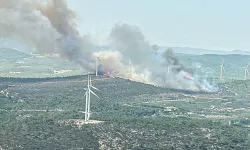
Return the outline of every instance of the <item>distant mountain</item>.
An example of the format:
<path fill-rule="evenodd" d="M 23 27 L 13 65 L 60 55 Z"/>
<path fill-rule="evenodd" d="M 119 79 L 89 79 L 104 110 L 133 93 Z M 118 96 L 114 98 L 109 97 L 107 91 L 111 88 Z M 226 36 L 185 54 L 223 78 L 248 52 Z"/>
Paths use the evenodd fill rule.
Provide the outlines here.
<path fill-rule="evenodd" d="M 30 57 L 30 55 L 19 51 L 15 49 L 7 48 L 0 48 L 0 59 L 5 59 L 10 61 L 14 61 L 19 60 L 21 59 Z"/>
<path fill-rule="evenodd" d="M 198 48 L 182 47 L 170 47 L 171 48 L 172 48 L 175 53 L 179 53 L 188 54 L 196 55 L 211 54 L 215 54 L 224 55 L 235 54 L 246 55 L 250 55 L 250 52 L 240 50 L 228 51 L 214 50 L 210 50 Z M 163 46 L 159 46 L 159 50 L 162 51 L 163 51 L 169 47 L 167 47 Z"/>
<path fill-rule="evenodd" d="M 250 52 L 239 50 L 235 50 L 230 53 L 232 54 L 237 54 L 246 55 L 250 55 Z"/>
<path fill-rule="evenodd" d="M 250 52 L 246 51 L 238 50 L 229 51 L 215 50 L 211 50 L 199 48 L 182 47 L 174 47 L 158 46 L 154 45 L 153 47 L 157 47 L 157 50 L 158 48 L 160 52 L 166 51 L 165 50 L 168 48 L 172 48 L 175 54 L 176 53 L 186 54 L 197 55 L 212 54 L 225 55 L 235 54 L 246 55 L 250 55 Z M 101 49 L 102 50 L 110 50 L 111 48 L 107 46 L 102 46 L 94 48 L 98 51 Z"/>

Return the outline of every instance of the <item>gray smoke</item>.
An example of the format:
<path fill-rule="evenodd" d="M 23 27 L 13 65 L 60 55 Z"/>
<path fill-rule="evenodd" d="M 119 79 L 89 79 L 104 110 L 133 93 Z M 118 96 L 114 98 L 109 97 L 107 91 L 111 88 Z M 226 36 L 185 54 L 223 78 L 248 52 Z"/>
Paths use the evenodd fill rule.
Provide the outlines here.
<path fill-rule="evenodd" d="M 156 49 L 154 45 L 150 45 L 138 27 L 132 26 L 125 24 L 118 24 L 111 30 L 110 39 L 112 40 L 111 45 L 123 55 L 123 59 L 130 59 L 134 64 L 135 71 L 134 69 L 133 74 L 139 74 L 138 76 L 145 79 L 139 79 L 142 81 L 159 86 L 178 89 L 182 89 L 200 91 L 207 91 L 211 92 L 217 90 L 214 86 L 209 84 L 206 79 L 202 79 L 197 77 L 191 70 L 184 67 L 180 62 L 174 55 L 171 49 L 169 49 L 163 54 L 161 58 L 157 58 L 155 54 Z M 171 68 L 171 72 L 168 72 L 167 69 L 169 67 Z M 163 63 L 160 59 L 164 59 Z M 110 63 L 111 66 L 114 63 Z M 140 74 L 145 74 L 141 76 Z"/>
<path fill-rule="evenodd" d="M 68 59 L 80 65 L 85 69 L 93 72 L 95 68 L 95 61 L 94 56 L 98 56 L 105 72 L 109 72 L 112 74 L 132 79 L 133 80 L 165 87 L 182 89 L 205 90 L 211 90 L 212 86 L 207 82 L 201 82 L 197 79 L 192 80 L 188 80 L 182 77 L 189 73 L 184 67 L 180 65 L 178 59 L 173 56 L 161 57 L 161 59 L 168 58 L 162 62 L 155 56 L 157 46 L 152 46 L 146 39 L 138 27 L 125 24 L 116 24 L 111 31 L 110 36 L 111 41 L 110 46 L 115 50 L 111 51 L 92 52 L 93 44 L 87 36 L 81 37 L 77 29 L 77 25 L 75 21 L 75 12 L 68 8 L 66 1 L 62 0 L 0 0 L 0 38 L 6 38 L 17 37 L 22 38 L 24 44 L 37 47 L 35 48 L 42 53 L 59 53 L 61 57 Z M 173 69 L 173 73 L 168 73 L 166 69 L 169 64 Z"/>
<path fill-rule="evenodd" d="M 148 69 L 153 72 L 156 73 L 160 71 L 161 65 L 159 61 L 155 61 L 154 52 L 153 46 L 147 41 L 145 37 L 142 33 L 139 28 L 135 26 L 131 26 L 127 24 L 116 24 L 112 29 L 110 35 L 111 42 L 110 44 L 112 48 L 118 51 L 122 54 L 124 60 L 131 60 L 131 61 L 134 65 L 135 68 L 136 66 L 137 73 L 141 73 Z"/>
<path fill-rule="evenodd" d="M 152 49 L 151 45 L 147 42 L 144 36 L 137 26 L 130 26 L 126 24 L 116 24 L 112 29 L 110 35 L 111 42 L 111 46 L 122 53 L 125 59 L 130 58 L 132 62 L 143 67 L 147 67 L 145 66 L 149 65 L 150 59 L 152 53 Z"/>
<path fill-rule="evenodd" d="M 74 12 L 68 8 L 66 1 L 62 0 L 50 0 L 46 1 L 36 0 L 0 0 L 0 36 L 5 38 L 10 37 L 21 37 L 24 42 L 28 45 L 34 45 L 39 52 L 44 53 L 59 53 L 63 57 L 77 63 L 83 67 L 87 69 L 94 69 L 93 65 L 92 54 L 90 50 L 91 44 L 87 37 L 81 37 L 77 31 Z"/>

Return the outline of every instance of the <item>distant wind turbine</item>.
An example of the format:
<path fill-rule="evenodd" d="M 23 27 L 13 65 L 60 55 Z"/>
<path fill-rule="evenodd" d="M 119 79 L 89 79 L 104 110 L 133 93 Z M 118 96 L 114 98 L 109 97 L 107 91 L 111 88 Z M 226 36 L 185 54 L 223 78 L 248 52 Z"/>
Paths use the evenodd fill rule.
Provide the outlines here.
<path fill-rule="evenodd" d="M 130 74 L 132 72 L 133 68 L 132 67 L 132 63 L 130 58 L 129 60 L 129 68 Z"/>
<path fill-rule="evenodd" d="M 236 77 L 235 75 L 235 81 L 238 77 L 239 79 L 239 73 L 236 69 L 235 71 L 237 75 Z"/>
<path fill-rule="evenodd" d="M 244 79 L 247 80 L 247 76 L 249 76 L 249 72 L 248 67 L 249 69 L 250 61 L 247 66 L 242 68 L 244 68 L 244 76 L 245 74 Z"/>
<path fill-rule="evenodd" d="M 172 66 L 168 65 L 167 70 L 168 73 L 172 72 L 171 71 L 171 67 Z"/>
<path fill-rule="evenodd" d="M 220 66 L 220 79 L 221 81 L 224 74 L 225 71 L 224 66 L 224 59 L 222 59 L 222 62 Z"/>
<path fill-rule="evenodd" d="M 99 61 L 99 57 L 96 57 L 96 62 L 95 66 L 96 64 L 95 68 L 96 70 L 95 69 L 96 75 L 97 77 L 98 75 L 98 69 Z"/>
<path fill-rule="evenodd" d="M 95 89 L 99 91 L 100 90 L 95 87 L 93 85 L 92 87 L 91 78 L 90 74 L 88 74 L 88 83 L 87 88 L 83 89 L 86 90 L 84 97 L 86 97 L 85 112 L 85 121 L 88 121 L 90 117 L 90 99 L 91 101 L 90 97 L 91 99 L 90 95 L 92 94 L 97 97 L 99 98 L 91 89 L 91 88 Z"/>

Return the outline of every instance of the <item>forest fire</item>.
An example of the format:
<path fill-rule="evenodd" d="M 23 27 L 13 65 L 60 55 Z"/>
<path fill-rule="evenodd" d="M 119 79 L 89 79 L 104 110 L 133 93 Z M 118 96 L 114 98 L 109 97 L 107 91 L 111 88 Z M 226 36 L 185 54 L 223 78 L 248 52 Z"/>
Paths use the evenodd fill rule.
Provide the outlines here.
<path fill-rule="evenodd" d="M 114 25 L 109 34 L 107 43 L 108 49 L 104 50 L 103 49 L 97 50 L 98 44 L 91 40 L 91 38 L 87 36 L 81 36 L 76 25 L 76 15 L 73 15 L 74 11 L 69 8 L 66 1 L 57 0 L 49 1 L 43 3 L 39 1 L 34 2 L 34 0 L 18 1 L 2 0 L 3 5 L 0 6 L 2 9 L 1 14 L 0 30 L 2 31 L 1 38 L 21 37 L 23 42 L 29 45 L 35 45 L 30 48 L 32 50 L 34 46 L 36 51 L 45 54 L 57 54 L 62 58 L 73 62 L 79 65 L 85 70 L 95 72 L 95 75 L 122 77 L 131 79 L 131 80 L 168 88 L 210 91 L 215 91 L 216 87 L 210 83 L 205 79 L 200 80 L 199 78 L 195 76 L 194 81 L 190 75 L 184 76 L 191 71 L 187 71 L 185 67 L 180 64 L 178 59 L 174 56 L 172 51 L 168 50 L 166 54 L 160 58 L 157 58 L 155 50 L 138 27 L 126 24 L 127 23 L 118 23 Z M 166 70 L 166 66 L 170 66 L 172 72 L 170 75 Z M 94 61 L 99 61 L 97 65 Z M 16 17 L 17 13 L 20 17 Z"/>

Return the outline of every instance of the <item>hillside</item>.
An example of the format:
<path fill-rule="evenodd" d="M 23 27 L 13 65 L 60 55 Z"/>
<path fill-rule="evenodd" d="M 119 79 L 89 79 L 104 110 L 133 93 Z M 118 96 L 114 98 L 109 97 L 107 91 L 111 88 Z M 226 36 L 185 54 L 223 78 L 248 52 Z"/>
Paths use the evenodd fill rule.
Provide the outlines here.
<path fill-rule="evenodd" d="M 32 57 L 28 54 L 24 53 L 18 51 L 18 50 L 7 48 L 0 48 L 0 60 L 4 59 L 5 60 L 11 62 L 15 62 L 19 60 L 21 60 L 25 58 Z"/>
<path fill-rule="evenodd" d="M 0 77 L 44 77 L 63 76 L 67 76 L 79 74 L 83 72 L 83 71 L 80 67 L 73 63 L 69 61 L 65 61 L 59 57 L 60 56 L 54 55 L 30 54 L 25 54 L 27 53 L 20 52 L 14 49 L 1 48 L 0 51 Z"/>
<path fill-rule="evenodd" d="M 24 79 L 16 78 L 0 78 L 0 87 L 1 91 L 0 98 L 0 120 L 0 146 L 4 149 L 83 149 L 162 149 L 228 149 L 249 149 L 249 129 L 245 127 L 249 122 L 247 121 L 250 105 L 248 92 L 250 81 L 238 81 L 221 84 L 219 93 L 191 93 L 183 91 L 160 88 L 119 78 L 93 78 L 92 84 L 100 90 L 95 92 L 100 98 L 91 97 L 91 119 L 105 122 L 97 124 L 86 124 L 80 125 L 84 115 L 85 102 L 83 97 L 86 84 L 86 76 L 74 76 L 65 78 Z"/>
<path fill-rule="evenodd" d="M 181 61 L 181 63 L 188 67 L 196 68 L 197 73 L 201 75 L 205 75 L 207 74 L 213 77 L 219 77 L 220 75 L 220 64 L 222 63 L 222 59 L 224 59 L 224 67 L 225 69 L 224 78 L 229 79 L 244 79 L 244 71 L 243 67 L 246 67 L 248 63 L 250 60 L 250 56 L 248 55 L 238 55 L 234 54 L 228 55 L 224 55 L 208 54 L 202 55 L 196 56 L 198 55 L 192 55 L 178 54 L 177 56 Z"/>
<path fill-rule="evenodd" d="M 27 54 L 11 49 L 0 49 L 0 77 L 49 77 L 64 76 L 79 75 L 86 72 L 79 66 L 69 61 L 65 61 L 58 56 L 54 56 L 34 54 Z M 179 59 L 181 64 L 196 71 L 196 74 L 200 76 L 206 76 L 216 78 L 220 77 L 220 65 L 223 58 L 225 60 L 224 65 L 225 69 L 224 78 L 227 79 L 244 79 L 244 68 L 250 60 L 250 55 L 240 55 L 236 54 L 226 55 L 208 54 L 202 55 L 182 54 L 178 53 L 174 55 L 176 55 Z M 161 52 L 157 58 L 158 59 L 162 59 Z"/>

